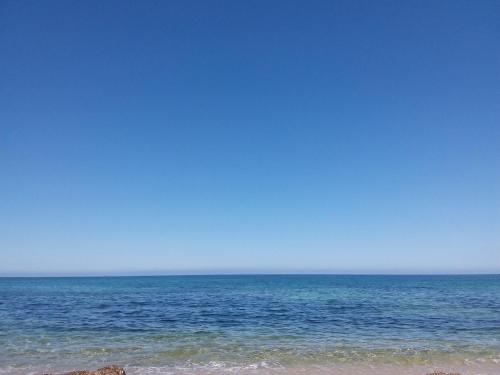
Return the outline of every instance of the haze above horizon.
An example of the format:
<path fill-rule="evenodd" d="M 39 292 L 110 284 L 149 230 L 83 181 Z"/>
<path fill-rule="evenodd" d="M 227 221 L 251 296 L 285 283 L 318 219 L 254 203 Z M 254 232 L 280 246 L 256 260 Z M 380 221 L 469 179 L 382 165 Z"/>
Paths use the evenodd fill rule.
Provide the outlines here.
<path fill-rule="evenodd" d="M 91 275 L 172 272 L 266 272 L 403 273 L 500 273 L 500 2 L 491 1 L 380 1 L 288 1 L 197 1 L 139 2 L 133 1 L 39 2 L 1 1 L 0 6 L 0 265 L 0 275 Z"/>

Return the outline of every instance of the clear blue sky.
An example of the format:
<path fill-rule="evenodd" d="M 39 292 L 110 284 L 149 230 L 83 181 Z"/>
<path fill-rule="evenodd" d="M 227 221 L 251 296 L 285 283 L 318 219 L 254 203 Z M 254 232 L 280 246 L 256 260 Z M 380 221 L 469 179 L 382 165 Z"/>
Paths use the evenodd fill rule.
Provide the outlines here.
<path fill-rule="evenodd" d="M 500 272 L 500 1 L 21 1 L 0 2 L 0 275 L 115 274 L 182 272 Z"/>

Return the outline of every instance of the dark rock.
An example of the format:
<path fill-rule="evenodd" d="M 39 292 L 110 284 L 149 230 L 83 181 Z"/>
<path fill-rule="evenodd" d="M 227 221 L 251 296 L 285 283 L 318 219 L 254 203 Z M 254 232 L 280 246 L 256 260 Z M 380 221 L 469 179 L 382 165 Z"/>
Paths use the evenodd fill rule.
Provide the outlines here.
<path fill-rule="evenodd" d="M 109 366 L 101 368 L 95 371 L 73 371 L 62 374 L 65 375 L 126 375 L 124 369 L 120 367 L 113 365 L 114 366 Z M 43 374 L 46 375 L 51 375 L 49 374 Z"/>
<path fill-rule="evenodd" d="M 93 375 L 126 375 L 124 369 L 120 367 L 116 366 L 108 366 L 110 367 L 105 367 L 100 369 L 96 371 Z"/>

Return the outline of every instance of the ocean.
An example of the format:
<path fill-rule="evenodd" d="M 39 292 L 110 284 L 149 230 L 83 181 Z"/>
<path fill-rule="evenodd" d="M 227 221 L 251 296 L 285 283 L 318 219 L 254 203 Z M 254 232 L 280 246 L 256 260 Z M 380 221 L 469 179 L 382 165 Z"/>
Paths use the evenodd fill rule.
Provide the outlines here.
<path fill-rule="evenodd" d="M 0 278 L 0 374 L 37 374 L 82 369 L 93 369 L 111 364 L 123 366 L 129 374 L 217 374 L 221 373 L 264 374 L 424 374 L 433 370 L 458 371 L 462 374 L 500 374 L 500 275 L 459 276 L 263 275 L 222 276 L 80 277 L 56 278 Z"/>

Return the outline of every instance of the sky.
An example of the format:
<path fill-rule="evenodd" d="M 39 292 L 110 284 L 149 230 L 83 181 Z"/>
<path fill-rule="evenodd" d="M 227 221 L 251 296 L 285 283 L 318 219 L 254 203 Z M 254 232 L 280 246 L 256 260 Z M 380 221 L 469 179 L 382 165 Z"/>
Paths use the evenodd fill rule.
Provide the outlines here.
<path fill-rule="evenodd" d="M 2 1 L 0 8 L 0 275 L 107 275 L 188 273 L 500 273 L 500 1 L 226 1 L 222 0 L 142 1 Z"/>

